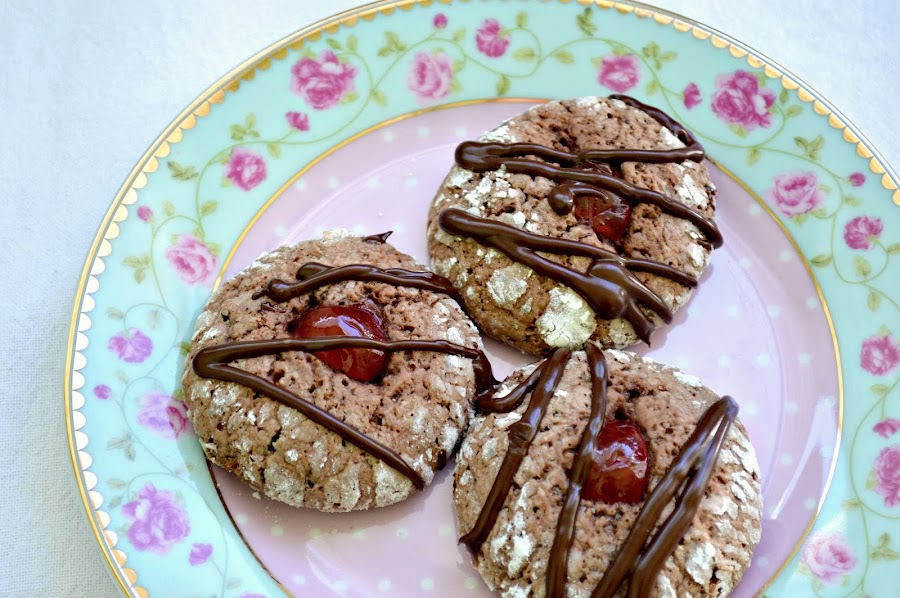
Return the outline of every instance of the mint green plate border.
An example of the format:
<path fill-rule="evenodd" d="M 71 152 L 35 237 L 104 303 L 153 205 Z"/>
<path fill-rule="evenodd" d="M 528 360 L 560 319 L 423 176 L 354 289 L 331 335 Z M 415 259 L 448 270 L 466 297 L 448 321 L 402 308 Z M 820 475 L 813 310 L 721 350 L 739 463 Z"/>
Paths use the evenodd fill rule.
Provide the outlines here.
<path fill-rule="evenodd" d="M 810 533 L 765 592 L 769 595 L 863 596 L 891 591 L 900 562 L 900 363 L 900 194 L 897 176 L 848 120 L 787 70 L 728 36 L 679 16 L 644 5 L 617 2 L 404 0 L 373 3 L 314 24 L 266 49 L 224 77 L 174 120 L 131 172 L 102 223 L 84 266 L 72 314 L 64 386 L 67 432 L 76 481 L 96 539 L 121 589 L 129 596 L 170 595 L 175 581 L 183 595 L 276 596 L 286 591 L 260 565 L 238 534 L 219 500 L 195 436 L 185 424 L 179 390 L 182 344 L 189 339 L 194 318 L 249 223 L 299 170 L 336 145 L 386 120 L 448 104 L 494 100 L 500 97 L 564 97 L 624 91 L 664 108 L 696 132 L 716 161 L 763 199 L 808 262 L 831 317 L 842 382 L 840 440 L 828 494 L 811 510 L 818 515 Z"/>

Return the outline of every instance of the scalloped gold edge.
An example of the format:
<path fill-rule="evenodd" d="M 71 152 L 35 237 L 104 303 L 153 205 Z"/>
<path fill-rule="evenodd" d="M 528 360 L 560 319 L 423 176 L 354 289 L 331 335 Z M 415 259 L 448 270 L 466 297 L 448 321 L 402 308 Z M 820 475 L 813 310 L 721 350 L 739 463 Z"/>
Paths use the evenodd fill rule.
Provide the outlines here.
<path fill-rule="evenodd" d="M 197 120 L 210 113 L 212 105 L 223 102 L 227 93 L 237 91 L 243 82 L 254 80 L 257 70 L 269 70 L 273 60 L 282 60 L 288 56 L 288 50 L 299 50 L 307 41 L 315 42 L 325 33 L 334 34 L 342 27 L 351 28 L 361 20 L 370 21 L 380 14 L 391 15 L 398 8 L 407 12 L 416 5 L 449 4 L 454 0 L 379 0 L 343 12 L 310 25 L 264 49 L 225 75 L 180 113 L 144 154 L 126 179 L 103 220 L 89 252 L 79 280 L 70 325 L 64 383 L 65 415 L 69 450 L 79 492 L 96 540 L 101 547 L 107 563 L 123 591 L 128 595 L 146 598 L 148 591 L 137 584 L 137 572 L 126 566 L 127 554 L 116 547 L 118 535 L 108 528 L 111 517 L 101 509 L 104 499 L 101 493 L 95 490 L 97 478 L 89 469 L 93 459 L 85 449 L 90 441 L 81 430 L 86 420 L 80 411 L 85 399 L 80 390 L 84 385 L 84 378 L 79 372 L 87 362 L 81 351 L 89 345 L 85 332 L 92 326 L 88 313 L 95 307 L 91 295 L 99 289 L 98 275 L 105 269 L 104 259 L 113 251 L 110 241 L 119 236 L 118 224 L 128 217 L 126 206 L 136 203 L 138 190 L 147 186 L 147 175 L 158 170 L 160 159 L 169 155 L 171 146 L 183 140 L 183 132 L 196 126 Z M 641 3 L 604 0 L 575 0 L 581 5 L 615 10 L 622 14 L 634 13 L 637 18 L 651 18 L 660 25 L 673 27 L 680 32 L 690 32 L 697 40 L 708 40 L 716 49 L 726 49 L 736 58 L 744 57 L 749 67 L 762 68 L 767 77 L 778 80 L 784 89 L 795 92 L 800 101 L 811 103 L 815 112 L 826 117 L 830 127 L 842 130 L 842 139 L 854 145 L 858 155 L 869 160 L 869 171 L 881 177 L 880 182 L 886 190 L 891 191 L 894 204 L 900 206 L 900 193 L 894 172 L 865 138 L 842 114 L 800 83 L 800 79 L 789 74 L 773 61 L 714 29 L 677 14 Z M 781 573 L 783 566 L 760 591 L 760 594 Z M 785 563 L 791 560 L 802 542 L 803 538 Z M 833 477 L 836 454 L 828 482 Z M 571 0 L 556 0 L 564 5 Z M 464 4 L 470 0 L 455 0 Z"/>

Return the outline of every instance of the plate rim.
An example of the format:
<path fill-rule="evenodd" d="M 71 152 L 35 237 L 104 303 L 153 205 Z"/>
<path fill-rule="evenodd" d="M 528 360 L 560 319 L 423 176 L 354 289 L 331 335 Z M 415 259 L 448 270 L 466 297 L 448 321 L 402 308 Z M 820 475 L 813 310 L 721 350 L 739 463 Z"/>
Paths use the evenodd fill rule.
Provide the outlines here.
<path fill-rule="evenodd" d="M 426 7 L 434 4 L 433 0 L 375 0 L 311 23 L 262 49 L 218 79 L 201 93 L 167 125 L 138 160 L 115 195 L 100 224 L 88 251 L 75 291 L 66 346 L 63 388 L 67 445 L 79 495 L 96 542 L 113 577 L 126 595 L 148 596 L 147 590 L 137 584 L 137 571 L 126 567 L 127 555 L 119 547 L 116 533 L 107 530 L 111 519 L 102 509 L 102 496 L 93 490 L 99 479 L 89 470 L 93 458 L 84 449 L 88 438 L 80 431 L 86 420 L 79 410 L 84 404 L 84 396 L 78 391 L 85 385 L 75 361 L 81 356 L 79 334 L 90 327 L 90 318 L 83 309 L 93 292 L 87 288 L 94 269 L 111 250 L 110 241 L 120 236 L 117 223 L 128 217 L 126 207 L 137 200 L 137 191 L 148 185 L 147 175 L 157 170 L 161 159 L 169 154 L 171 146 L 181 141 L 185 131 L 193 128 L 198 120 L 211 111 L 213 105 L 222 103 L 229 92 L 238 91 L 242 80 L 252 79 L 257 70 L 265 70 L 273 59 L 282 59 L 291 45 L 317 40 L 325 33 L 334 33 L 342 27 L 352 27 L 361 19 L 370 21 L 380 15 L 389 16 L 397 9 L 408 11 L 419 5 Z M 716 50 L 727 50 L 734 58 L 744 58 L 752 68 L 762 68 L 769 79 L 777 79 L 784 89 L 797 91 L 800 101 L 811 105 L 817 115 L 825 116 L 831 128 L 842 130 L 843 141 L 855 145 L 858 156 L 868 160 L 868 170 L 879 177 L 881 186 L 892 193 L 893 204 L 900 206 L 900 191 L 896 172 L 868 138 L 839 110 L 811 86 L 763 53 L 712 27 L 678 13 L 633 0 L 576 0 L 579 5 L 613 9 L 624 14 L 634 13 L 636 18 L 651 18 L 661 25 L 671 25 L 681 33 L 689 32 L 698 40 L 708 40 Z M 791 555 L 759 593 L 763 592 L 777 578 L 792 559 L 815 524 L 822 506 L 820 501 L 816 515 Z M 838 458 L 836 453 L 829 477 L 829 483 L 834 474 Z M 843 436 L 843 417 L 837 435 Z M 440 4 L 451 4 L 455 0 L 438 0 Z M 100 502 L 95 507 L 95 494 Z M 564 4 L 570 0 L 555 0 Z"/>

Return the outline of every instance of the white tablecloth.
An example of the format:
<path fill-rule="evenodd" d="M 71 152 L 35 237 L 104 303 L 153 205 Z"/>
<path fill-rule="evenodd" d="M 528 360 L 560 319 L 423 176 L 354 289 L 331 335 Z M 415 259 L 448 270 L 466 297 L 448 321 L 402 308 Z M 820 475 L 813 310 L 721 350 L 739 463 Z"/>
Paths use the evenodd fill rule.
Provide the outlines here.
<path fill-rule="evenodd" d="M 0 247 L 7 260 L 0 288 L 0 345 L 0 378 L 4 386 L 0 410 L 0 440 L 7 449 L 0 470 L 0 596 L 114 596 L 118 594 L 91 535 L 76 489 L 66 446 L 62 393 L 66 342 L 73 297 L 83 262 L 99 223 L 128 171 L 170 120 L 209 85 L 258 50 L 301 27 L 355 5 L 356 1 L 273 0 L 269 2 L 174 0 L 147 3 L 100 0 L 85 2 L 4 0 L 0 4 L 0 211 L 3 215 Z M 815 0 L 658 0 L 657 4 L 728 33 L 790 69 L 847 115 L 895 167 L 900 167 L 900 99 L 900 17 L 890 0 L 823 2 Z"/>

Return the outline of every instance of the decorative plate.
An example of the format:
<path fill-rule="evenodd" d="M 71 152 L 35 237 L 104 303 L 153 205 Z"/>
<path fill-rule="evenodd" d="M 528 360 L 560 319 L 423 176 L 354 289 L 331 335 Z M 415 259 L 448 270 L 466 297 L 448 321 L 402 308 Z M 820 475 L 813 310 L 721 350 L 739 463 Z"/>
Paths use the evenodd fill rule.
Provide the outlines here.
<path fill-rule="evenodd" d="M 175 119 L 133 170 L 101 225 L 84 268 L 71 322 L 64 405 L 75 475 L 97 540 L 122 590 L 131 595 L 232 596 L 490 595 L 456 541 L 448 470 L 425 492 L 394 508 L 329 516 L 290 508 L 256 496 L 223 471 L 208 468 L 185 414 L 180 388 L 185 349 L 196 315 L 216 284 L 249 264 L 261 252 L 338 226 L 369 234 L 393 229 L 392 243 L 425 260 L 424 225 L 428 202 L 451 163 L 455 144 L 544 99 L 623 92 L 660 107 L 694 131 L 708 150 L 718 191 L 719 218 L 726 240 L 687 309 L 643 351 L 699 376 L 717 392 L 735 395 L 759 455 L 764 491 L 763 538 L 735 596 L 774 595 L 863 596 L 888 592 L 900 562 L 900 233 L 898 179 L 842 116 L 785 70 L 725 35 L 659 10 L 618 2 L 393 0 L 365 6 L 309 27 L 267 49 L 217 83 Z M 491 344 L 491 356 L 502 375 L 525 358 Z"/>

